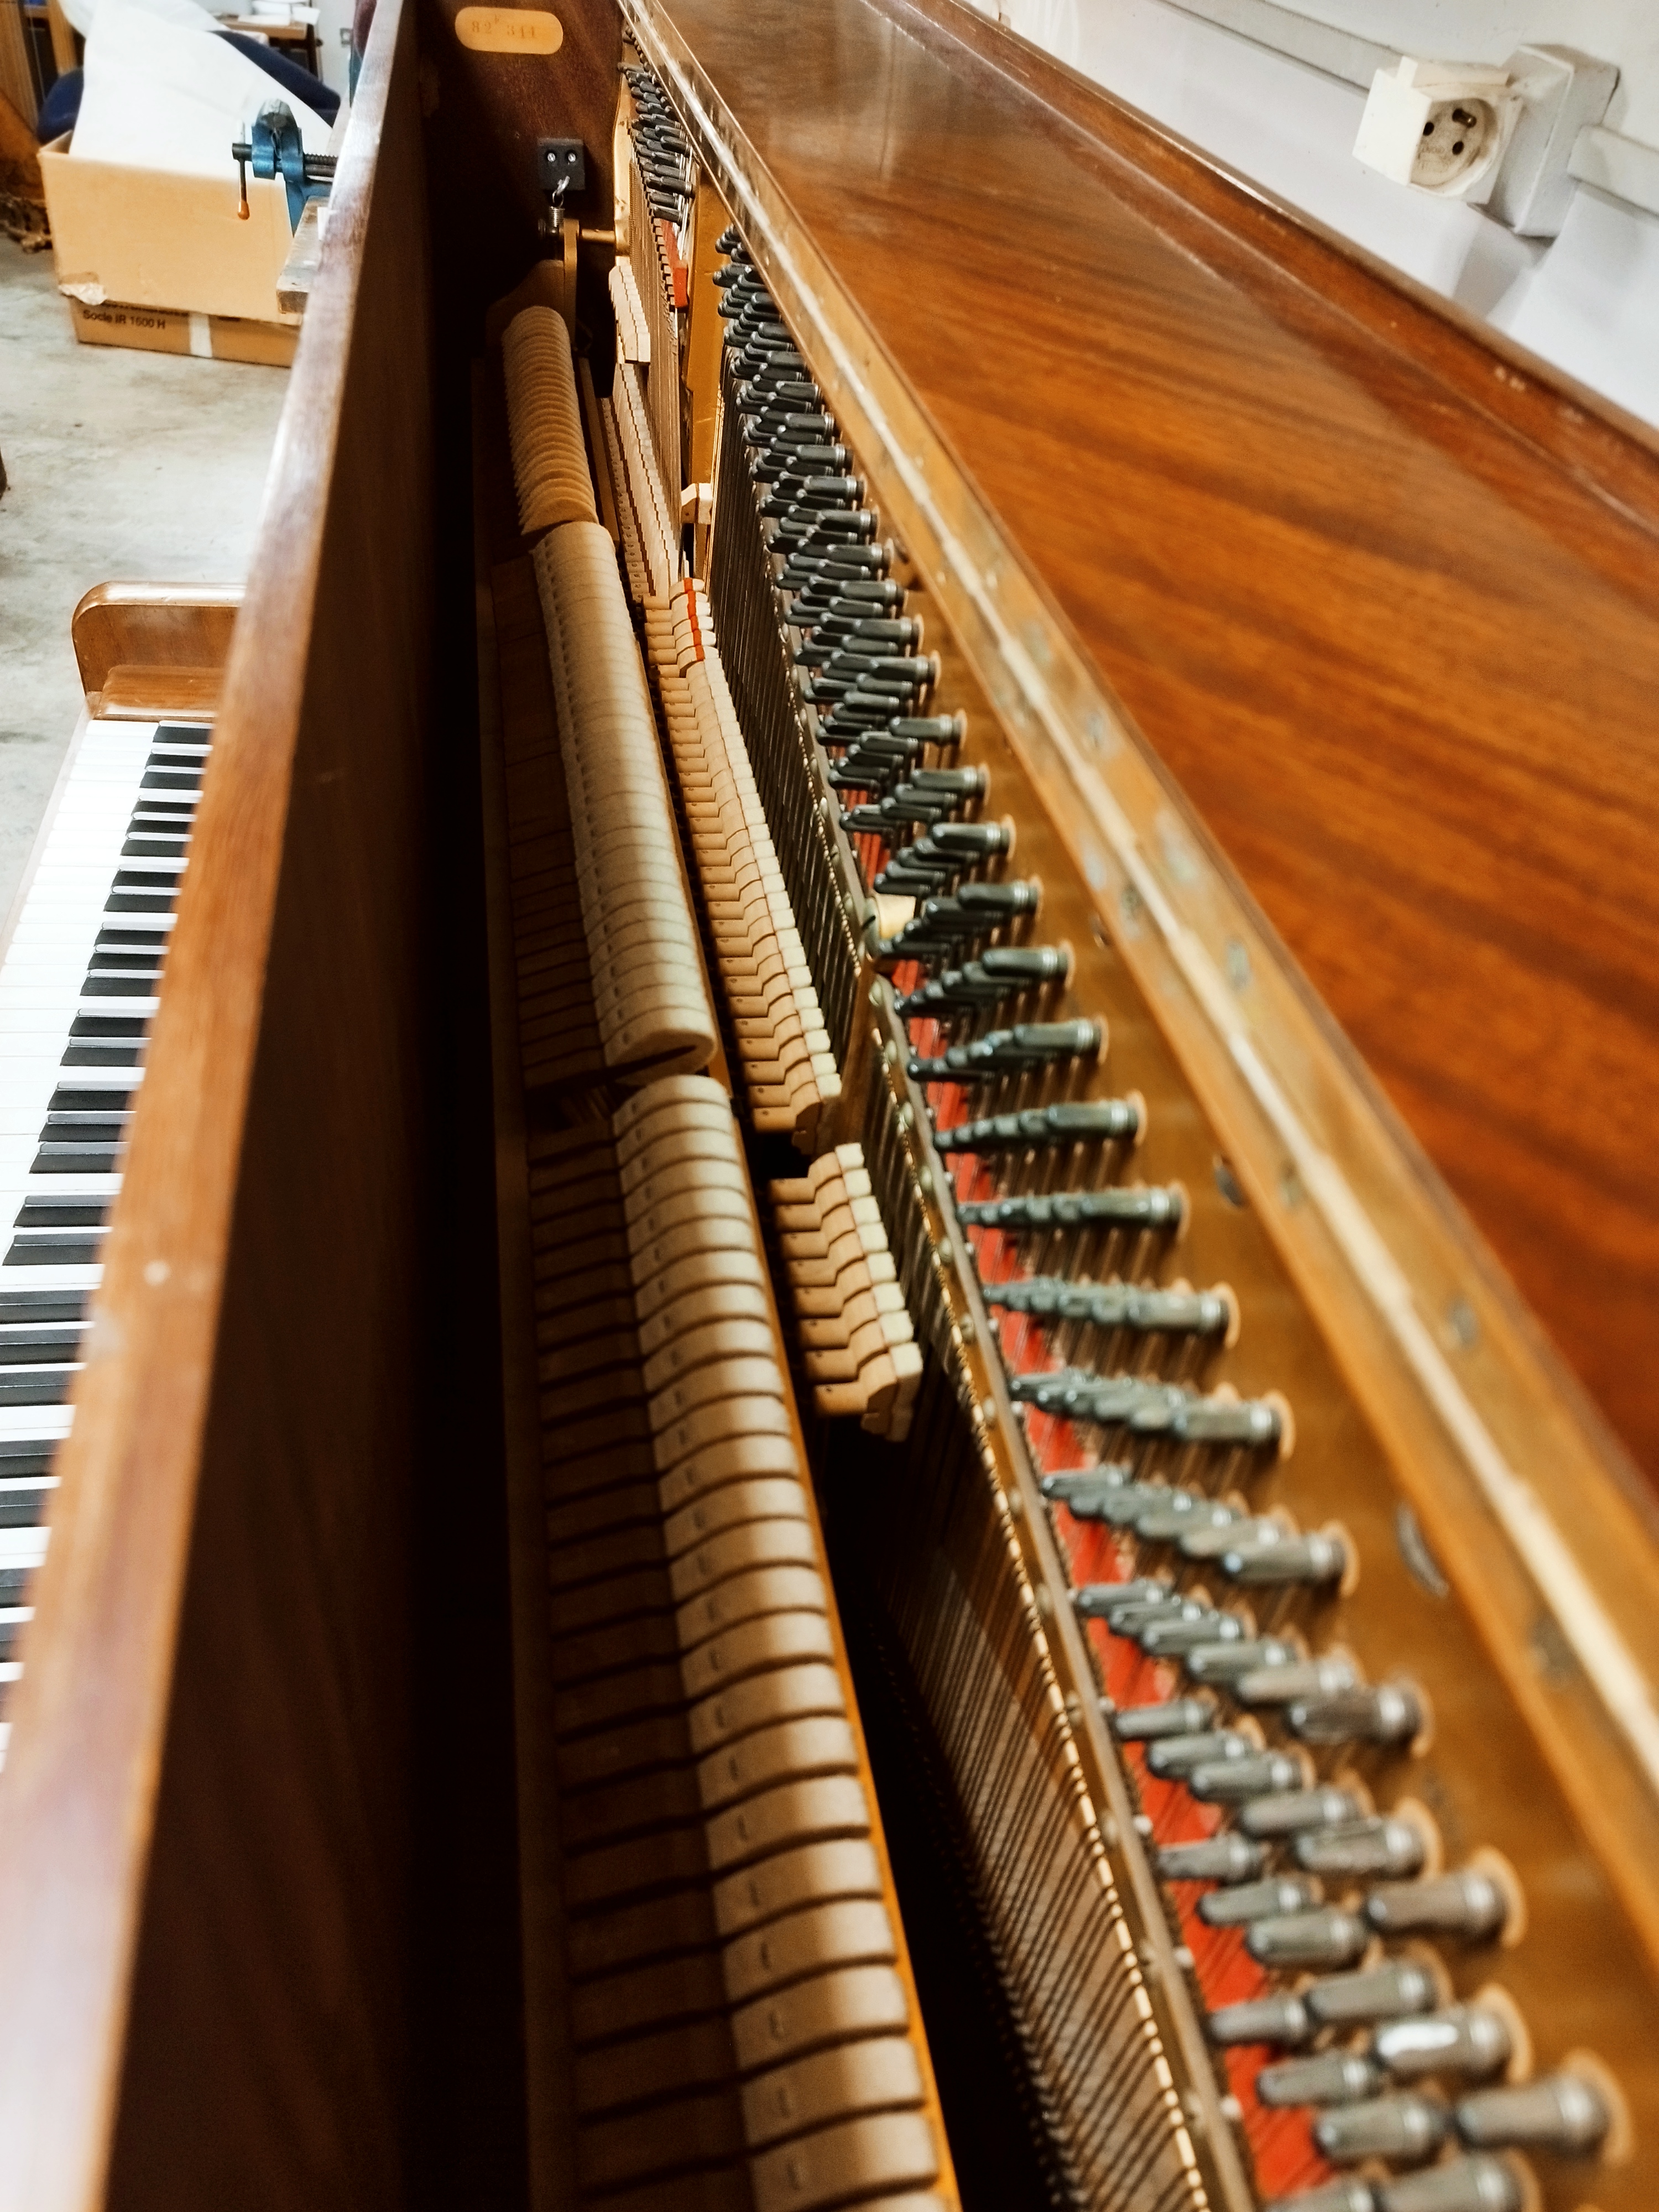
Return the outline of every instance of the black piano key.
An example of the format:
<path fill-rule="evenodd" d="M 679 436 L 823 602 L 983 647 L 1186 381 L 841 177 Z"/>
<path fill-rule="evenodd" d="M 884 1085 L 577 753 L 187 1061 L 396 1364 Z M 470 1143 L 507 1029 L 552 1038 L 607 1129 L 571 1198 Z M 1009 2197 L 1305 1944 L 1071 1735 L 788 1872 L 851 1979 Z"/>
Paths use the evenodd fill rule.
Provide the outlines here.
<path fill-rule="evenodd" d="M 26 1196 L 14 1221 L 17 1229 L 40 1230 L 97 1227 L 105 1224 L 112 1200 L 106 1194 L 61 1196 Z"/>
<path fill-rule="evenodd" d="M 123 998 L 154 996 L 159 981 L 159 966 L 154 966 L 134 972 L 121 971 L 112 972 L 102 966 L 90 969 L 82 986 L 82 998 Z"/>
<path fill-rule="evenodd" d="M 112 1085 L 106 1089 L 61 1085 L 54 1092 L 49 1104 L 48 1124 L 54 1116 L 73 1114 L 90 1114 L 95 1116 L 130 1114 L 136 1087 Z"/>
<path fill-rule="evenodd" d="M 66 1403 L 74 1376 L 81 1370 L 79 1362 L 61 1362 L 29 1367 L 0 1364 L 0 1406 L 42 1406 Z"/>
<path fill-rule="evenodd" d="M 36 1364 L 75 1362 L 78 1358 L 82 1329 L 80 1322 L 30 1322 L 20 1323 L 0 1322 L 0 1367 L 16 1364 Z"/>
<path fill-rule="evenodd" d="M 6 1267 L 36 1266 L 65 1266 L 97 1264 L 100 1259 L 104 1231 L 84 1233 L 64 1231 L 20 1231 L 9 1248 L 3 1264 Z"/>
<path fill-rule="evenodd" d="M 61 1437 L 34 1436 L 15 1436 L 0 1439 L 0 1476 L 8 1480 L 44 1476 L 50 1472 Z"/>
<path fill-rule="evenodd" d="M 136 1067 L 140 1064 L 143 1048 L 142 1037 L 132 1041 L 76 1041 L 67 1047 L 63 1056 L 63 1066 L 73 1067 Z"/>
<path fill-rule="evenodd" d="M 58 1486 L 56 1477 L 44 1474 L 38 1475 L 15 1478 L 0 1477 L 0 1528 L 39 1526 L 46 1519 L 52 1500 Z"/>
<path fill-rule="evenodd" d="M 94 1013 L 79 1013 L 72 1020 L 70 1034 L 72 1038 L 112 1041 L 141 1039 L 148 1028 L 149 1018 L 146 1016 L 112 1012 Z"/>
<path fill-rule="evenodd" d="M 189 801 L 163 801 L 150 806 L 141 802 L 130 818 L 126 837 L 160 841 L 165 847 L 182 851 L 192 833 L 196 815 L 195 804 Z M 174 857 L 171 848 L 161 857 Z"/>
<path fill-rule="evenodd" d="M 23 1629 L 33 1618 L 33 1608 L 26 1606 L 0 1606 L 0 1662 L 10 1658 Z"/>
<path fill-rule="evenodd" d="M 113 890 L 106 903 L 104 912 L 136 915 L 153 914 L 163 915 L 171 913 L 177 902 L 176 890 L 157 892 L 121 889 Z"/>
<path fill-rule="evenodd" d="M 38 1289 L 8 1285 L 0 1288 L 0 1324 L 27 1321 L 37 1322 L 84 1322 L 89 1293 L 84 1290 Z M 0 1474 L 12 1470 L 9 1462 L 15 1458 L 43 1449 L 29 1440 L 0 1439 Z"/>

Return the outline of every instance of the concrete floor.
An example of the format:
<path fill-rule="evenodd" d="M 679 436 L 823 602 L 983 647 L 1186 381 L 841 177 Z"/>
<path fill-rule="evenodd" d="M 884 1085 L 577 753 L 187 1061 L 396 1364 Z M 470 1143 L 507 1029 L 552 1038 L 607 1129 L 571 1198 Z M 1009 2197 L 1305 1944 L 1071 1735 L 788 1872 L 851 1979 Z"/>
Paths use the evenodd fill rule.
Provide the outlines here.
<path fill-rule="evenodd" d="M 0 920 L 4 920 L 83 702 L 70 641 L 70 614 L 83 592 L 101 580 L 240 581 L 246 576 L 288 374 L 279 369 L 77 344 L 48 252 L 30 255 L 0 236 L 0 453 L 10 483 L 0 502 Z"/>

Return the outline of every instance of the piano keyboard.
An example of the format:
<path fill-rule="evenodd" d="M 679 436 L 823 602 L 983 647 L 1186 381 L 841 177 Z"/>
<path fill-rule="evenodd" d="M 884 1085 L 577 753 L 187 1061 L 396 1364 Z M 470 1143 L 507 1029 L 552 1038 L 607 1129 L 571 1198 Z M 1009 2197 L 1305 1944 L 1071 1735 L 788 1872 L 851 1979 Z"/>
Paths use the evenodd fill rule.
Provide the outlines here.
<path fill-rule="evenodd" d="M 0 969 L 0 1219 L 9 1225 L 0 1267 L 0 1693 L 21 1671 L 14 1647 L 29 1618 L 28 1581 L 46 1554 L 54 1455 L 72 1421 L 70 1398 L 111 1206 L 120 1183 L 119 1159 L 143 1069 L 143 1043 L 155 1008 L 210 737 L 201 726 L 93 720 L 85 725 L 38 845 Z M 10 1726 L 0 1718 L 0 1762 Z"/>

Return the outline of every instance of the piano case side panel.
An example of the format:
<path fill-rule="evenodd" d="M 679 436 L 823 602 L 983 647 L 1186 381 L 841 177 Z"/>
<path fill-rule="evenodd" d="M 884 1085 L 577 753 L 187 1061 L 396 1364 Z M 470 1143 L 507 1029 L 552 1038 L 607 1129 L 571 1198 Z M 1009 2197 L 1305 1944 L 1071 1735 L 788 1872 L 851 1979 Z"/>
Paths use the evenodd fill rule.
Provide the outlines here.
<path fill-rule="evenodd" d="M 94 2206 L 386 2208 L 410 2202 L 411 1810 L 423 1759 L 414 1688 L 413 1495 L 423 1376 L 420 1230 L 429 1177 L 421 1118 L 426 743 L 429 717 L 433 538 L 429 270 L 413 9 L 381 0 L 333 198 L 327 255 L 309 307 L 232 661 L 79 1404 L 0 1804 L 0 2203 L 50 2212 Z"/>

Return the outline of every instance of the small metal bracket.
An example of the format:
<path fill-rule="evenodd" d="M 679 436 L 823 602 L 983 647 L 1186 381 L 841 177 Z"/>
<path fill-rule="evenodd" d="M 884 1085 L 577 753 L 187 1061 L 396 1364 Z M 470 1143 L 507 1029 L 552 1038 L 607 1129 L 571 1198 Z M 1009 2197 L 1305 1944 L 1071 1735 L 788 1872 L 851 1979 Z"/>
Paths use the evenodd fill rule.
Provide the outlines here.
<path fill-rule="evenodd" d="M 556 220 L 562 215 L 568 194 L 583 190 L 586 185 L 586 149 L 581 140 L 570 138 L 541 138 L 537 144 L 538 181 Z"/>

